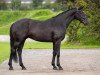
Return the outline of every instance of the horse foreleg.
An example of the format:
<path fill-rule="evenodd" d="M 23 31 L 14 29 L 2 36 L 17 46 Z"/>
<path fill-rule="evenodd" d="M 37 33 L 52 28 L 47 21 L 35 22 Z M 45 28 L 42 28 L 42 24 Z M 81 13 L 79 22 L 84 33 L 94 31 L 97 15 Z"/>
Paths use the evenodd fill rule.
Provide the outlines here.
<path fill-rule="evenodd" d="M 63 69 L 60 64 L 60 49 L 58 49 L 57 56 L 57 65 L 59 68 L 59 70 L 63 70 Z"/>
<path fill-rule="evenodd" d="M 56 69 L 57 71 L 57 67 L 55 65 L 55 58 L 57 55 L 57 65 L 59 69 L 59 70 L 63 70 L 63 69 L 60 64 L 60 48 L 61 40 L 56 40 L 58 41 L 54 41 L 53 44 L 53 57 L 52 61 L 53 69 Z"/>
<path fill-rule="evenodd" d="M 57 70 L 57 67 L 55 65 L 55 58 L 57 55 L 57 65 L 59 68 L 59 70 L 62 70 L 63 69 L 60 64 L 60 48 L 61 40 L 56 40 L 58 41 L 54 41 L 53 44 L 53 56 L 52 61 L 53 69 L 56 70 Z"/>
<path fill-rule="evenodd" d="M 53 50 L 53 54 L 52 61 L 52 65 L 54 70 L 57 70 L 57 66 L 56 68 L 55 63 L 56 52 L 57 51 Z"/>

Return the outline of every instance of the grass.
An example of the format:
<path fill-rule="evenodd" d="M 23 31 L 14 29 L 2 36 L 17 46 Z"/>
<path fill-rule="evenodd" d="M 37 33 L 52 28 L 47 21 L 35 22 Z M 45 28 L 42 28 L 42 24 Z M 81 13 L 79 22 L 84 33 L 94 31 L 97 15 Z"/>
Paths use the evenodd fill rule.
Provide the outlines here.
<path fill-rule="evenodd" d="M 30 43 L 26 42 L 24 46 L 24 49 L 52 49 L 52 43 L 49 43 L 43 42 L 44 43 L 40 42 L 36 42 Z M 9 43 L 7 42 L 0 42 L 0 63 L 1 63 L 9 57 L 10 50 Z M 100 48 L 100 45 L 87 45 L 73 44 L 67 44 L 65 43 L 61 45 L 61 48 L 64 49 L 74 49 L 87 48 Z"/>
<path fill-rule="evenodd" d="M 0 42 L 0 63 L 1 63 L 8 58 L 10 50 L 9 49 L 9 43 Z"/>
<path fill-rule="evenodd" d="M 52 47 L 52 43 L 42 42 L 44 43 L 40 42 L 33 42 L 35 43 L 28 42 L 30 43 L 27 42 L 24 46 L 25 49 L 51 49 Z M 89 45 L 75 44 L 71 44 L 63 43 L 62 45 L 61 43 L 61 48 L 64 49 L 75 49 L 88 48 L 100 48 L 100 45 Z"/>
<path fill-rule="evenodd" d="M 60 12 L 54 12 L 50 10 L 46 9 L 39 9 L 41 10 L 37 9 L 39 10 L 24 11 L 0 11 L 0 34 L 9 34 L 9 29 L 12 24 L 13 23 L 18 20 L 19 20 L 23 18 L 29 18 L 37 20 L 45 20 L 50 18 L 58 14 Z"/>

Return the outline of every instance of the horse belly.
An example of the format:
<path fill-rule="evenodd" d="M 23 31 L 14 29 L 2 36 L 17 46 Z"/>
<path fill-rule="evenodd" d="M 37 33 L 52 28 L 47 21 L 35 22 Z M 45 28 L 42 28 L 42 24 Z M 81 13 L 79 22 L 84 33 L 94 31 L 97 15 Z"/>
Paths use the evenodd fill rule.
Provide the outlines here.
<path fill-rule="evenodd" d="M 30 38 L 37 41 L 44 42 L 52 42 L 52 37 L 50 33 L 45 33 L 47 32 L 43 33 L 39 32 L 41 33 L 31 33 L 33 34 L 29 36 L 31 37 L 28 38 Z"/>

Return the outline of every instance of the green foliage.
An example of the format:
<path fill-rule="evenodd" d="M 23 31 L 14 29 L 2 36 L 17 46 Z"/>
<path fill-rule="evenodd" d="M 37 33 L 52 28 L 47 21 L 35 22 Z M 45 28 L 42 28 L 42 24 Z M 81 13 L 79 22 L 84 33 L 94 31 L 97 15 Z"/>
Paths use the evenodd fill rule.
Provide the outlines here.
<path fill-rule="evenodd" d="M 92 3 L 95 3 L 98 8 L 100 8 L 100 0 L 91 0 Z"/>
<path fill-rule="evenodd" d="M 85 28 L 87 29 L 85 30 L 87 34 L 86 33 L 86 37 L 90 37 L 95 39 L 99 41 L 100 42 L 99 38 L 100 40 L 100 19 L 99 21 L 100 17 L 100 14 L 99 16 L 100 9 L 96 9 L 93 11 L 94 10 L 90 10 L 89 9 L 90 13 L 88 12 L 90 16 L 89 15 L 90 18 L 89 19 L 90 23 L 89 21 L 89 26 Z"/>
<path fill-rule="evenodd" d="M 100 4 L 100 3 L 96 3 L 95 1 L 89 0 L 76 0 L 73 2 L 69 0 L 69 2 L 65 5 L 69 7 L 67 8 L 72 7 L 70 8 L 75 7 L 84 6 L 84 8 L 85 6 L 84 11 L 88 17 L 89 21 L 89 22 L 88 26 L 83 26 L 83 24 L 80 24 L 80 26 L 78 21 L 76 21 L 72 22 L 69 27 L 67 32 L 68 32 L 69 37 L 68 42 L 78 43 L 89 44 L 100 44 L 100 39 L 99 41 L 100 37 L 100 19 L 99 21 L 100 17 L 99 11 L 100 13 L 99 5 L 96 4 Z M 97 0 L 97 2 L 100 2 L 100 1 Z"/>
<path fill-rule="evenodd" d="M 75 4 L 77 7 L 82 6 L 87 7 L 87 2 L 86 4 L 85 0 L 76 0 L 76 4 Z"/>
<path fill-rule="evenodd" d="M 69 38 L 68 37 L 68 42 L 80 42 L 78 41 L 79 39 L 78 33 L 80 26 L 81 28 L 80 24 L 81 25 L 79 21 L 76 20 L 72 22 L 69 26 L 67 30 L 67 34 Z"/>
<path fill-rule="evenodd" d="M 31 4 L 33 9 L 35 9 L 42 5 L 42 1 L 44 0 L 32 0 L 32 4 Z"/>
<path fill-rule="evenodd" d="M 6 10 L 7 9 L 7 5 L 5 1 L 6 0 L 0 0 L 0 10 Z"/>
<path fill-rule="evenodd" d="M 11 0 L 11 6 L 12 10 L 19 10 L 21 6 L 21 0 Z"/>
<path fill-rule="evenodd" d="M 36 13 L 33 14 L 32 17 L 42 16 L 46 16 L 52 14 L 53 14 L 53 12 L 49 10 L 37 10 Z"/>

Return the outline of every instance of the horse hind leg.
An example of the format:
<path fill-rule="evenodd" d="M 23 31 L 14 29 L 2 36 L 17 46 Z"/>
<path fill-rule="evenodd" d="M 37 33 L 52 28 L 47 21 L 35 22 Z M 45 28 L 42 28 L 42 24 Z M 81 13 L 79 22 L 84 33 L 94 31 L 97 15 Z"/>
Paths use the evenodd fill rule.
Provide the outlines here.
<path fill-rule="evenodd" d="M 23 65 L 22 58 L 22 49 L 24 45 L 24 42 L 26 41 L 22 41 L 19 45 L 17 50 L 19 58 L 19 64 L 22 68 L 22 70 L 26 70 L 25 66 Z"/>
<path fill-rule="evenodd" d="M 16 50 L 18 46 L 19 43 L 14 41 L 15 40 L 10 40 L 10 44 L 11 48 L 10 56 L 8 64 L 9 66 L 9 70 L 13 70 L 12 62 L 12 58 L 15 62 L 18 62 L 17 54 Z"/>

